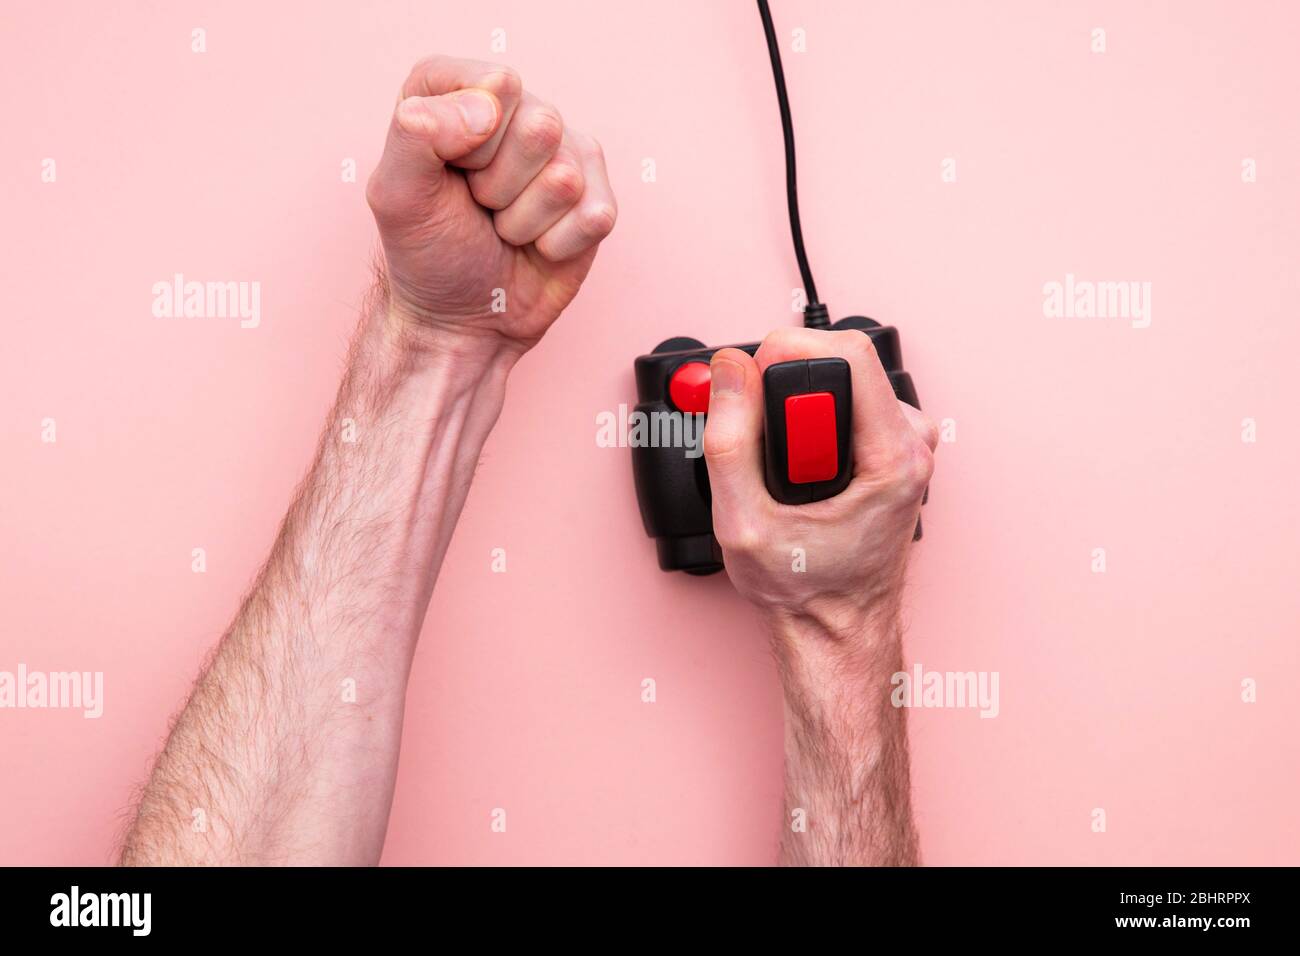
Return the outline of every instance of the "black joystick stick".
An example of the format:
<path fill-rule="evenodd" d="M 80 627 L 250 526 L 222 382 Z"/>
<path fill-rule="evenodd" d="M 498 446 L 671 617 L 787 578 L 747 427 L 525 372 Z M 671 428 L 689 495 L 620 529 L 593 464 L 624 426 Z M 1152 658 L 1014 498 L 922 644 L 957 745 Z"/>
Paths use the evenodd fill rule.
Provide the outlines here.
<path fill-rule="evenodd" d="M 835 496 L 847 486 L 852 476 L 852 384 L 849 363 L 841 358 L 820 358 L 783 362 L 768 367 L 763 376 L 765 416 L 765 476 L 768 492 L 775 500 L 787 504 L 804 504 Z"/>

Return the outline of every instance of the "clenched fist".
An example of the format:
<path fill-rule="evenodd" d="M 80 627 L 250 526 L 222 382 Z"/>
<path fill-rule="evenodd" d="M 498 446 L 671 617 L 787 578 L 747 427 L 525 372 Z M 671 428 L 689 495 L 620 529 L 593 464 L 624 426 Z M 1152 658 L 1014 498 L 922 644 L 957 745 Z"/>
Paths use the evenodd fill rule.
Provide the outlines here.
<path fill-rule="evenodd" d="M 599 243 L 614 227 L 617 209 L 598 142 L 566 126 L 556 108 L 524 90 L 519 75 L 509 67 L 436 55 L 417 64 L 405 81 L 391 123 L 384 154 L 367 187 L 367 197 L 380 231 L 385 257 L 390 312 L 409 330 L 434 330 L 455 351 L 505 346 L 521 352 L 534 345 L 576 294 L 593 261 Z"/>

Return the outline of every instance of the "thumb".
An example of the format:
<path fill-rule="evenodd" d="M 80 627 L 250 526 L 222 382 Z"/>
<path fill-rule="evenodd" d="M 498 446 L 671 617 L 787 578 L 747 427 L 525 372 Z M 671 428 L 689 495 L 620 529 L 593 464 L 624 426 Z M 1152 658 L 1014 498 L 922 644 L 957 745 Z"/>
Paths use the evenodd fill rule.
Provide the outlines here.
<path fill-rule="evenodd" d="M 411 96 L 400 101 L 395 109 L 383 155 L 371 182 L 371 204 L 377 212 L 401 213 L 420 198 L 427 199 L 431 186 L 436 187 L 441 182 L 445 165 L 466 156 L 491 138 L 502 120 L 501 104 L 491 92 L 477 89 L 467 89 L 437 96 Z"/>
<path fill-rule="evenodd" d="M 430 166 L 440 168 L 443 164 L 460 159 L 487 141 L 495 131 L 500 121 L 501 111 L 500 103 L 493 94 L 484 90 L 468 89 L 437 96 L 414 96 L 403 99 L 397 106 L 394 117 L 395 141 L 390 139 L 391 144 L 410 154 L 412 160 L 423 158 Z"/>
<path fill-rule="evenodd" d="M 744 351 L 728 348 L 714 354 L 711 364 L 711 390 L 703 443 L 712 492 L 715 532 L 724 545 L 736 530 L 755 513 L 767 496 L 763 475 L 762 445 L 763 416 L 761 375 L 757 363 Z"/>

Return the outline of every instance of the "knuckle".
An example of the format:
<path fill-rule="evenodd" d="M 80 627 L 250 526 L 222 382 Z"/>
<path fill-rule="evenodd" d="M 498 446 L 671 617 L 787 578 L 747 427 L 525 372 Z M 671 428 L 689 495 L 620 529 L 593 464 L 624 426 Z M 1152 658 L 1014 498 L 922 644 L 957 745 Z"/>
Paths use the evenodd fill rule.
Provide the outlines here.
<path fill-rule="evenodd" d="M 562 117 L 554 107 L 547 105 L 534 111 L 526 118 L 520 131 L 520 147 L 530 156 L 552 156 L 558 148 L 563 137 L 564 129 Z"/>
<path fill-rule="evenodd" d="M 908 499 L 919 497 L 929 483 L 934 471 L 934 456 L 929 447 L 918 439 L 909 443 L 900 455 L 894 470 L 894 481 L 901 495 Z"/>
<path fill-rule="evenodd" d="M 501 65 L 482 80 L 481 86 L 500 98 L 511 99 L 519 97 L 522 93 L 523 85 L 521 77 L 517 70 L 509 66 Z"/>
<path fill-rule="evenodd" d="M 493 182 L 487 170 L 471 170 L 466 177 L 471 193 L 478 204 L 494 211 L 499 211 L 505 208 L 510 203 L 498 185 Z"/>
<path fill-rule="evenodd" d="M 869 335 L 857 330 L 846 330 L 831 333 L 839 337 L 839 341 L 842 342 L 849 354 L 860 356 L 864 359 L 877 359 L 877 354 L 874 342 Z"/>
<path fill-rule="evenodd" d="M 438 131 L 438 123 L 436 117 L 425 103 L 418 97 L 408 97 L 399 102 L 395 110 L 394 119 L 397 127 L 407 136 L 428 139 L 436 135 Z"/>
<path fill-rule="evenodd" d="M 612 232 L 617 218 L 617 211 L 611 204 L 601 203 L 590 208 L 583 210 L 579 217 L 577 225 L 580 233 L 584 239 L 592 242 L 601 240 Z"/>
<path fill-rule="evenodd" d="M 780 348 L 786 345 L 791 345 L 799 339 L 799 331 L 792 327 L 782 327 L 769 332 L 763 339 L 761 345 L 769 348 Z"/>
<path fill-rule="evenodd" d="M 543 188 L 550 199 L 567 206 L 576 202 L 580 197 L 585 187 L 585 181 L 582 172 L 576 165 L 566 162 L 560 162 L 549 165 L 544 175 Z"/>
<path fill-rule="evenodd" d="M 562 262 L 569 257 L 568 250 L 561 244 L 552 239 L 548 231 L 536 239 L 534 245 L 539 255 L 547 261 L 557 263 Z"/>
<path fill-rule="evenodd" d="M 509 216 L 496 215 L 495 220 L 495 229 L 499 237 L 508 244 L 518 246 L 527 245 L 528 240 L 514 224 Z"/>
<path fill-rule="evenodd" d="M 444 57 L 437 54 L 427 56 L 423 57 L 415 62 L 408 74 L 407 81 L 403 86 L 404 90 L 410 82 L 418 78 L 422 78 L 441 63 Z"/>
<path fill-rule="evenodd" d="M 702 445 L 706 458 L 712 462 L 719 463 L 723 462 L 738 452 L 740 445 L 740 435 L 733 430 L 715 425 L 713 421 L 707 421 L 702 441 Z"/>
<path fill-rule="evenodd" d="M 932 452 L 937 447 L 940 437 L 940 433 L 938 425 L 932 417 L 923 414 L 922 417 L 925 441 L 928 447 Z"/>
<path fill-rule="evenodd" d="M 604 164 L 604 152 L 599 142 L 593 137 L 579 130 L 568 129 L 565 136 L 572 144 L 576 152 L 583 157 Z"/>
<path fill-rule="evenodd" d="M 757 553 L 762 546 L 763 536 L 759 528 L 751 522 L 746 520 L 723 521 L 721 528 L 714 529 L 720 545 L 727 553 L 750 555 Z"/>
<path fill-rule="evenodd" d="M 588 138 L 587 152 L 590 157 L 604 166 L 605 161 L 605 152 L 600 142 L 594 138 Z"/>
<path fill-rule="evenodd" d="M 561 230 L 553 230 L 546 232 L 536 239 L 535 246 L 538 253 L 546 260 L 550 262 L 560 263 L 577 255 L 585 246 L 581 244 L 570 235 L 563 234 Z"/>

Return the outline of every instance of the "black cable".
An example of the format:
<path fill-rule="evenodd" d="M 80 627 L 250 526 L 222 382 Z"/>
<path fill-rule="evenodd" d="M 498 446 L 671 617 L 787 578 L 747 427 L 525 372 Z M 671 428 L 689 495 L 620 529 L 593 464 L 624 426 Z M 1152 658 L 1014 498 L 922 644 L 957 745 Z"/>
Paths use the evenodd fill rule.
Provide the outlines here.
<path fill-rule="evenodd" d="M 789 218 L 796 258 L 808 301 L 804 311 L 806 326 L 823 329 L 829 325 L 828 310 L 820 303 L 805 249 L 798 206 L 795 149 L 792 120 L 779 48 L 768 0 L 757 0 L 766 38 L 775 83 L 783 130 L 786 172 L 786 184 Z"/>

